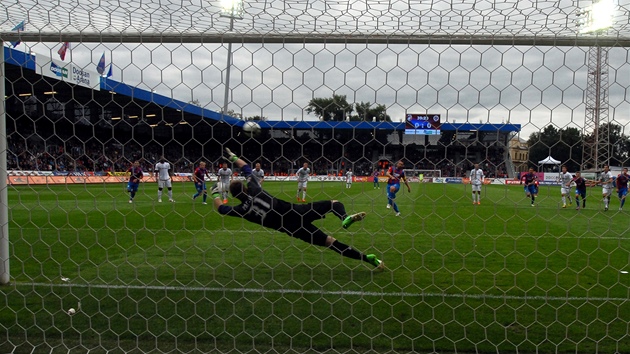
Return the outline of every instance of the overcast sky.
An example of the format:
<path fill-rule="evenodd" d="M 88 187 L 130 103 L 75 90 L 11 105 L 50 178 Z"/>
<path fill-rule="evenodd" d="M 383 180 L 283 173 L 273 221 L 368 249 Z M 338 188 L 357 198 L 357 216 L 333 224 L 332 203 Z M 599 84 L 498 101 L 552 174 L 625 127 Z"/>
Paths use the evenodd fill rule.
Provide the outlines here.
<path fill-rule="evenodd" d="M 449 122 L 521 123 L 523 139 L 551 122 L 561 128 L 572 126 L 580 129 L 584 124 L 584 95 L 587 81 L 588 47 L 536 47 L 447 45 L 353 44 L 233 44 L 229 109 L 246 116 L 263 116 L 271 120 L 316 120 L 315 116 L 307 114 L 304 109 L 312 98 L 346 95 L 350 103 L 367 102 L 385 105 L 394 122 L 402 119 L 405 113 L 440 113 Z M 236 21 L 235 32 L 287 29 L 292 25 L 298 32 L 320 27 L 323 32 L 371 29 L 380 33 L 437 30 L 446 33 L 474 32 L 483 34 L 495 26 L 497 33 L 530 33 L 566 32 L 570 14 L 575 11 L 574 1 L 507 1 L 503 2 L 477 1 L 474 5 L 451 1 L 418 2 L 410 0 L 385 2 L 349 0 L 327 1 L 291 1 L 247 2 L 243 20 Z M 110 44 L 74 43 L 66 60 L 81 66 L 94 68 L 104 51 L 108 64 L 113 61 L 114 79 L 184 101 L 197 100 L 206 108 L 219 111 L 223 106 L 228 44 Z M 84 16 L 91 17 L 99 31 L 112 31 L 112 26 L 126 24 L 125 31 L 131 31 L 125 16 L 141 31 L 198 31 L 200 24 L 196 20 L 213 25 L 207 31 L 220 30 L 226 23 L 224 18 L 217 17 L 215 8 L 205 9 L 195 2 L 170 3 L 175 7 L 169 11 L 168 1 L 147 2 L 135 9 L 132 0 L 125 13 L 116 3 L 79 0 L 84 6 L 76 8 L 66 24 L 80 28 Z M 628 48 L 611 48 L 609 54 L 609 114 L 611 120 L 626 127 L 626 134 L 630 134 L 630 68 Z M 6 10 L 0 19 L 0 29 L 5 31 L 25 10 L 31 27 L 46 32 L 51 24 L 34 18 L 38 11 L 63 12 L 64 1 L 57 7 L 24 7 L 27 1 L 3 0 L 1 6 Z M 18 48 L 57 57 L 58 43 L 27 43 Z M 177 29 L 170 16 L 170 27 L 158 19 L 169 14 L 176 14 L 183 28 Z M 630 0 L 619 0 L 619 6 L 627 13 Z M 414 27 L 414 17 L 421 13 L 424 22 Z M 406 22 L 396 21 L 396 15 L 408 18 Z M 461 18 L 470 20 L 463 28 Z M 627 29 L 622 19 L 622 36 Z"/>

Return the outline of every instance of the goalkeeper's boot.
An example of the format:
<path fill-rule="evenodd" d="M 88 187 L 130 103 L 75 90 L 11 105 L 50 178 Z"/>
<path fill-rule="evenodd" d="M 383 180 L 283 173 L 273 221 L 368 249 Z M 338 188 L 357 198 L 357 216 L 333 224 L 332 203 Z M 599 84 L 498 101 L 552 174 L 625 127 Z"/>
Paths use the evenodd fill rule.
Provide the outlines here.
<path fill-rule="evenodd" d="M 376 255 L 372 254 L 368 254 L 370 255 L 366 255 L 366 257 L 367 261 L 378 269 L 384 269 L 384 262 L 383 262 L 376 257 Z"/>
<path fill-rule="evenodd" d="M 365 218 L 366 214 L 365 212 L 361 212 L 346 217 L 342 222 L 342 227 L 346 229 L 350 227 L 354 222 L 362 220 Z"/>

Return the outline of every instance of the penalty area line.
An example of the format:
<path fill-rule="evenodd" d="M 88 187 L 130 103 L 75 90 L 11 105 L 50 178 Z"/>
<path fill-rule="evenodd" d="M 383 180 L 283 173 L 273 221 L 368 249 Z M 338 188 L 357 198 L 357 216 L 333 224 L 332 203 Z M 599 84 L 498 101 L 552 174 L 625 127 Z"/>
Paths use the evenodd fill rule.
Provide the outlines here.
<path fill-rule="evenodd" d="M 14 283 L 14 287 L 77 288 L 115 290 L 135 290 L 203 292 L 258 294 L 265 294 L 286 295 L 290 294 L 305 295 L 353 296 L 379 298 L 432 298 L 486 300 L 544 301 L 563 302 L 623 302 L 630 301 L 630 298 L 612 297 L 590 297 L 568 296 L 547 296 L 537 295 L 531 296 L 480 294 L 473 294 L 427 293 L 397 292 L 351 291 L 306 290 L 300 289 L 275 289 L 241 288 L 203 287 L 168 286 L 113 285 L 103 284 L 77 284 L 67 283 L 63 284 L 51 283 Z"/>

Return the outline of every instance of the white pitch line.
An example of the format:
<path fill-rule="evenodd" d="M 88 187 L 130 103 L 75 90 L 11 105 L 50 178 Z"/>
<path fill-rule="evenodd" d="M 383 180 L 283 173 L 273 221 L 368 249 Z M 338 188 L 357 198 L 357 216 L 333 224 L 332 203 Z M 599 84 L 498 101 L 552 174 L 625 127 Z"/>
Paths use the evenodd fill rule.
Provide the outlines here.
<path fill-rule="evenodd" d="M 565 297 L 557 296 L 527 296 L 505 295 L 477 294 L 422 293 L 400 292 L 342 291 L 312 290 L 290 289 L 272 289 L 238 288 L 200 287 L 153 286 L 119 285 L 95 284 L 96 285 L 84 284 L 24 283 L 13 283 L 17 287 L 39 287 L 78 288 L 113 289 L 140 290 L 154 290 L 206 292 L 231 293 L 268 294 L 275 294 L 279 295 L 292 294 L 321 295 L 346 296 L 377 297 L 422 298 L 447 298 L 451 299 L 498 300 L 535 301 L 557 301 L 566 302 L 570 301 L 591 302 L 595 301 L 600 302 L 623 302 L 630 301 L 630 298 L 612 297 L 585 297 L 569 296 Z"/>

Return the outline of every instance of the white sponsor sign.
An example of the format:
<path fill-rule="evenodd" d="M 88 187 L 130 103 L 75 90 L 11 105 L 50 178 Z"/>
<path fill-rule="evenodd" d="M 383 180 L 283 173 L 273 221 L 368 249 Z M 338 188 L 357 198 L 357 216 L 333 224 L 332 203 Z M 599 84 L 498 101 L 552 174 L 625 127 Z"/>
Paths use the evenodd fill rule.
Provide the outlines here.
<path fill-rule="evenodd" d="M 42 54 L 36 54 L 36 73 L 51 78 L 100 91 L 100 76 L 97 71 L 78 67 L 70 63 L 65 63 L 51 58 Z"/>

